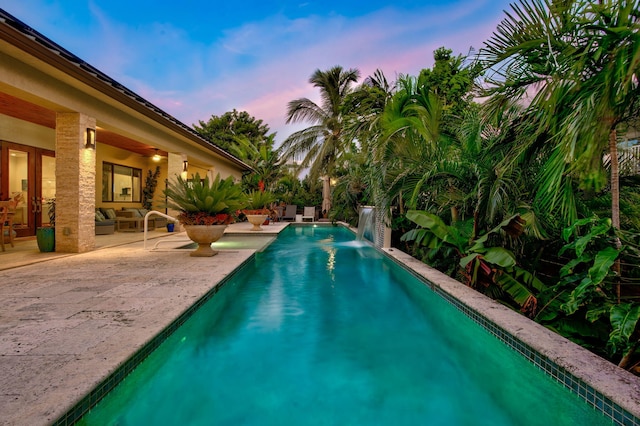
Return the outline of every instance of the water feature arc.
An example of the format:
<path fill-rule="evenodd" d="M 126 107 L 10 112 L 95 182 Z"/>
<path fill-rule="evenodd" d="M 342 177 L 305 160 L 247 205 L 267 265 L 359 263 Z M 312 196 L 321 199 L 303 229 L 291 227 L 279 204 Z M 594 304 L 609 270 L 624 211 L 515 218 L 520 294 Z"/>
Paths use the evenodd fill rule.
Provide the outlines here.
<path fill-rule="evenodd" d="M 357 230 L 356 239 L 361 240 L 367 240 L 375 244 L 376 242 L 376 234 L 375 230 L 376 226 L 376 211 L 375 207 L 371 206 L 361 206 L 359 213 L 359 218 Z"/>

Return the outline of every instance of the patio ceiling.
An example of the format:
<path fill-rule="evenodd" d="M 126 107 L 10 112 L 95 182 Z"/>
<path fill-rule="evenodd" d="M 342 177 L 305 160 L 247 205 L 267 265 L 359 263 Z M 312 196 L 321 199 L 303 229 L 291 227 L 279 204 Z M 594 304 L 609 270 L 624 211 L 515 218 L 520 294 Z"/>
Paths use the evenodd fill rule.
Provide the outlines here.
<path fill-rule="evenodd" d="M 48 128 L 55 129 L 56 117 L 56 112 L 47 108 L 32 103 L 4 93 L 0 93 L 0 114 L 2 114 Z M 134 140 L 105 129 L 98 128 L 98 142 L 139 154 L 145 157 L 150 157 L 156 154 L 156 148 L 152 146 L 138 142 Z M 157 153 L 164 156 L 168 154 L 160 149 Z"/>

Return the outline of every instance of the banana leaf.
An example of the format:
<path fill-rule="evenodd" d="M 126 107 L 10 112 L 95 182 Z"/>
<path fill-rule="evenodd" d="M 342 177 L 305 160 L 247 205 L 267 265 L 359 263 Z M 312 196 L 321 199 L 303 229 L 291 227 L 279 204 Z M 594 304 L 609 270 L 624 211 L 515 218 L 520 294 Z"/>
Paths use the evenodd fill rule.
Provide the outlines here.
<path fill-rule="evenodd" d="M 516 265 L 515 258 L 512 252 L 501 247 L 492 247 L 477 253 L 472 253 L 464 257 L 460 261 L 460 266 L 465 268 L 469 262 L 475 259 L 476 257 L 481 256 L 483 260 L 490 264 L 498 266 L 502 268 L 511 268 Z"/>
<path fill-rule="evenodd" d="M 454 245 L 462 252 L 465 250 L 463 248 L 466 241 L 461 236 L 458 230 L 445 224 L 438 216 L 425 211 L 411 210 L 407 212 L 406 217 L 410 220 L 423 228 L 428 229 L 437 237 L 444 241 Z"/>
<path fill-rule="evenodd" d="M 530 314 L 534 314 L 537 307 L 537 298 L 525 285 L 503 270 L 496 270 L 494 276 L 494 282 L 506 293 L 512 298 L 514 302 L 518 304 L 523 312 L 527 312 Z"/>
<path fill-rule="evenodd" d="M 593 265 L 589 270 L 589 275 L 594 283 L 600 284 L 608 274 L 619 254 L 619 250 L 613 247 L 607 247 L 604 249 L 599 251 L 596 255 Z"/>
<path fill-rule="evenodd" d="M 629 340 L 636 328 L 638 321 L 640 318 L 640 304 L 632 303 L 626 303 L 612 306 L 610 314 L 610 321 L 613 328 L 610 334 L 608 345 L 612 348 L 614 352 L 625 349 L 629 342 Z"/>

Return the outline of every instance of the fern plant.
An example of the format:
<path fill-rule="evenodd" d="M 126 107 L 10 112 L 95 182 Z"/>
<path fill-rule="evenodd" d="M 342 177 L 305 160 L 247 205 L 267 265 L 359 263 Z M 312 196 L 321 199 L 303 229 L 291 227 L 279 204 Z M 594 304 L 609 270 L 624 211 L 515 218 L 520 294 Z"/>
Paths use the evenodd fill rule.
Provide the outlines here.
<path fill-rule="evenodd" d="M 247 201 L 240 185 L 235 183 L 233 177 L 222 179 L 219 174 L 212 181 L 206 176 L 203 180 L 197 172 L 190 180 L 186 180 L 179 176 L 174 181 L 170 181 L 164 193 L 167 198 L 167 207 L 181 211 L 177 219 L 184 225 L 204 225 L 227 224 L 234 222 L 238 211 L 245 207 Z"/>

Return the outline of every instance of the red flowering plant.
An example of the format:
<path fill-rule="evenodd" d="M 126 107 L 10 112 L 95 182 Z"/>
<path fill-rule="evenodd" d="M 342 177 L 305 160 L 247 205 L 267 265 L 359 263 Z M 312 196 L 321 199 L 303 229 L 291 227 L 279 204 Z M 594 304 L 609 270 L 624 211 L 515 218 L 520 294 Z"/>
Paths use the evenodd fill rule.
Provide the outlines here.
<path fill-rule="evenodd" d="M 219 173 L 212 182 L 207 176 L 203 179 L 197 174 L 188 180 L 178 176 L 175 181 L 170 181 L 164 193 L 167 197 L 167 206 L 180 211 L 177 219 L 184 225 L 226 225 L 234 222 L 237 217 L 236 212 L 246 206 L 246 197 L 242 191 L 241 186 L 236 184 L 232 176 L 221 180 Z"/>
<path fill-rule="evenodd" d="M 236 218 L 235 215 L 224 213 L 220 213 L 215 215 L 211 215 L 207 213 L 203 212 L 199 212 L 193 213 L 183 212 L 178 215 L 177 218 L 183 225 L 227 225 L 234 222 Z"/>

